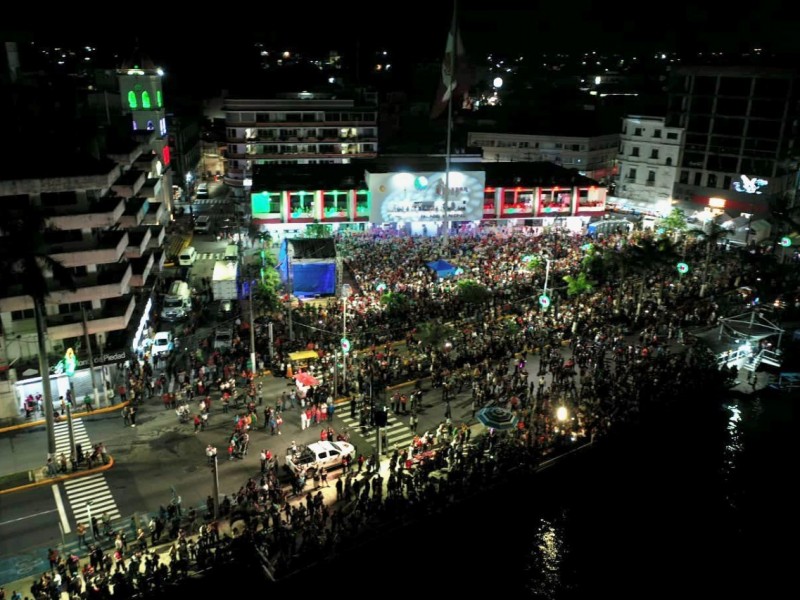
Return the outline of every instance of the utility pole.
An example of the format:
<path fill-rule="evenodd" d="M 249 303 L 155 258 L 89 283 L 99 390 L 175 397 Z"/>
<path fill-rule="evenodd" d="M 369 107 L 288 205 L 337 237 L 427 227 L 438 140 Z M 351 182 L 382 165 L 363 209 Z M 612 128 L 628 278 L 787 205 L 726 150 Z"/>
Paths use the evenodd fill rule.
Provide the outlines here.
<path fill-rule="evenodd" d="M 100 407 L 99 395 L 94 366 L 93 352 L 89 335 L 85 306 L 81 303 L 82 316 L 84 336 L 89 358 L 89 365 L 94 398 L 94 406 L 98 408 Z M 104 396 L 108 403 L 108 399 L 105 387 L 105 381 L 103 381 L 104 391 Z"/>
<path fill-rule="evenodd" d="M 257 371 L 255 345 L 254 317 L 253 298 L 253 288 L 255 284 L 255 280 L 251 280 L 249 283 L 249 300 L 250 322 L 250 350 L 251 368 L 254 375 Z"/>
<path fill-rule="evenodd" d="M 215 448 L 213 459 L 213 464 L 212 468 L 213 480 L 213 504 L 214 518 L 215 520 L 219 519 L 219 489 L 218 466 L 218 456 Z"/>
<path fill-rule="evenodd" d="M 268 325 L 269 343 L 269 347 L 270 363 L 274 363 L 274 342 L 273 323 L 271 320 Z"/>
<path fill-rule="evenodd" d="M 67 415 L 68 429 L 70 448 L 70 456 L 75 456 L 77 461 L 77 457 L 75 443 L 72 414 L 71 403 L 66 401 L 66 411 Z"/>
<path fill-rule="evenodd" d="M 37 333 L 39 368 L 41 380 L 45 413 L 48 453 L 55 459 L 55 453 L 56 449 L 54 425 L 55 425 L 54 412 L 52 393 L 46 343 L 46 328 L 44 302 L 41 298 L 33 298 L 34 304 L 34 313 Z"/>
<path fill-rule="evenodd" d="M 343 332 L 342 336 L 346 341 L 347 337 L 346 331 L 347 313 L 347 302 L 352 290 L 350 284 L 342 284 L 342 290 L 343 318 Z M 344 394 L 346 395 L 347 376 L 347 352 L 343 347 L 343 357 L 342 380 L 342 389 Z"/>

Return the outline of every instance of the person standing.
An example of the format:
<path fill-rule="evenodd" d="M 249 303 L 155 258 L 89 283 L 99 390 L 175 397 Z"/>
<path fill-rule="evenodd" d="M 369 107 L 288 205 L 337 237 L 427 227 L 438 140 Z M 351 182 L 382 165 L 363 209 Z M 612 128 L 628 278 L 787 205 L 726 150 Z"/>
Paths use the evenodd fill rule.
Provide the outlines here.
<path fill-rule="evenodd" d="M 85 523 L 79 522 L 76 527 L 76 531 L 78 543 L 78 547 L 81 548 L 82 545 L 88 546 L 86 539 L 86 535 L 87 527 Z"/>
<path fill-rule="evenodd" d="M 130 411 L 130 423 L 131 427 L 136 427 L 136 416 L 137 410 L 136 406 L 132 405 L 129 407 Z"/>
<path fill-rule="evenodd" d="M 121 412 L 123 420 L 123 426 L 125 426 L 126 427 L 130 425 L 130 409 L 127 405 L 123 406 L 123 407 Z"/>

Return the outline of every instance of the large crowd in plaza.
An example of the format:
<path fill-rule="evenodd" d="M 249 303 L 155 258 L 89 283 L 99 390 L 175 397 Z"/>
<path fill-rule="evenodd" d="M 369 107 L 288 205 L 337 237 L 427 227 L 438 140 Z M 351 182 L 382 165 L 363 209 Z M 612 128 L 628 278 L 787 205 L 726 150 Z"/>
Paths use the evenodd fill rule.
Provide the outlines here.
<path fill-rule="evenodd" d="M 327 506 L 319 490 L 281 484 L 275 462 L 269 462 L 222 505 L 238 532 L 261 550 L 279 577 L 350 545 L 379 526 L 446 509 L 447 505 L 517 468 L 532 468 L 545 455 L 609 434 L 617 424 L 634 422 L 649 408 L 722 379 L 709 354 L 681 345 L 687 327 L 713 323 L 719 315 L 716 294 L 736 286 L 745 274 L 737 257 L 718 251 L 712 272 L 705 275 L 709 288 L 701 299 L 699 274 L 681 280 L 672 261 L 651 265 L 647 271 L 617 262 L 613 274 L 600 280 L 595 289 L 569 296 L 563 279 L 587 268 L 587 256 L 626 255 L 627 248 L 655 234 L 610 235 L 598 240 L 559 230 L 534 231 L 518 227 L 516 231 L 452 236 L 445 248 L 440 238 L 363 234 L 338 238 L 337 245 L 357 286 L 348 301 L 348 335 L 356 350 L 348 363 L 347 389 L 332 390 L 333 358 L 341 336 L 341 300 L 302 305 L 294 311 L 294 340 L 289 339 L 286 320 L 277 321 L 274 367 L 279 373 L 291 368 L 290 351 L 315 349 L 320 357 L 315 366 L 325 375 L 323 384 L 310 389 L 302 408 L 326 413 L 336 392 L 350 396 L 355 407 L 369 406 L 370 394 L 402 381 L 430 377 L 434 388 L 425 403 L 443 416 L 425 460 L 409 462 L 427 447 L 389 448 L 390 465 L 349 466 L 333 483 L 337 502 Z M 265 427 L 295 406 L 296 398 L 268 398 L 262 420 L 258 415 L 264 401 L 245 365 L 249 355 L 244 328 L 230 349 L 221 352 L 199 349 L 184 364 L 170 366 L 171 375 L 179 376 L 178 398 L 165 397 L 165 409 L 206 397 L 204 412 L 211 412 L 211 391 L 225 395 L 240 416 L 232 433 L 239 440 L 252 427 Z M 450 402 L 460 398 L 471 406 L 473 415 L 481 406 L 494 405 L 513 411 L 519 423 L 512 431 L 469 439 L 469 429 L 449 418 Z M 140 559 L 135 569 L 113 566 L 102 581 L 116 580 L 116 597 L 134 594 L 159 567 Z M 145 395 L 168 394 L 145 358 L 129 370 L 129 388 Z M 470 279 L 489 289 L 489 299 L 479 307 L 459 299 L 459 280 Z M 449 322 L 446 340 L 423 340 L 421 324 L 436 320 Z M 461 270 L 454 278 L 441 279 L 425 264 L 442 257 Z M 381 299 L 388 292 L 407 297 L 403 311 L 391 311 Z M 258 362 L 268 363 L 267 334 L 259 330 L 257 337 Z M 554 303 L 546 311 L 537 303 L 547 276 Z M 683 260 L 700 262 L 706 247 L 692 244 Z M 534 352 L 540 356 L 540 370 L 532 377 L 524 367 Z M 416 412 L 418 403 L 393 403 L 395 410 Z M 567 418 L 556 417 L 556 408 L 563 408 Z M 84 589 L 97 587 L 92 578 Z M 38 586 L 34 596 L 45 597 Z"/>

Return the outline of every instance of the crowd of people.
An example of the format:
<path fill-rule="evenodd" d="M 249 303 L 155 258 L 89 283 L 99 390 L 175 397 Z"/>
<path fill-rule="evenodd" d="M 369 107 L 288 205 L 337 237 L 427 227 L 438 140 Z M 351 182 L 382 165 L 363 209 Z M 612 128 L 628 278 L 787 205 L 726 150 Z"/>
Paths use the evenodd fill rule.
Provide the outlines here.
<path fill-rule="evenodd" d="M 358 287 L 348 301 L 349 336 L 357 350 L 348 362 L 347 391 L 354 399 L 350 406 L 366 406 L 369 396 L 397 381 L 428 377 L 440 392 L 443 417 L 433 445 L 391 450 L 389 465 L 381 469 L 377 460 L 349 465 L 335 481 L 336 501 L 331 507 L 323 502 L 320 488 L 282 484 L 276 460 L 262 460 L 261 475 L 250 478 L 222 507 L 231 522 L 242 521 L 241 534 L 260 548 L 279 577 L 352 543 L 381 525 L 440 510 L 518 467 L 532 468 L 543 456 L 607 434 L 618 425 L 635 421 L 649 407 L 722 380 L 714 359 L 700 350 L 679 345 L 685 328 L 714 322 L 719 315 L 714 294 L 738 284 L 743 274 L 739 262 L 722 254 L 715 260 L 713 274 L 680 280 L 672 263 L 652 264 L 645 271 L 624 265 L 594 288 L 572 296 L 556 288 L 554 306 L 544 311 L 536 301 L 549 275 L 552 288 L 563 287 L 564 277 L 577 275 L 594 255 L 621 253 L 645 233 L 615 234 L 597 240 L 553 229 L 537 236 L 523 228 L 512 236 L 495 233 L 453 237 L 443 255 L 440 239 L 392 236 L 353 235 L 336 240 Z M 215 388 L 236 405 L 237 417 L 228 450 L 229 458 L 247 453 L 248 430 L 259 426 L 258 408 L 265 404 L 262 426 L 280 434 L 275 424 L 284 410 L 298 402 L 307 424 L 324 422 L 333 416 L 332 358 L 340 337 L 341 301 L 332 299 L 326 306 L 301 306 L 295 313 L 295 340 L 290 340 L 285 322 L 276 322 L 276 372 L 289 367 L 291 350 L 314 349 L 325 374 L 323 385 L 310 387 L 303 398 L 266 399 L 252 383 L 254 373 L 246 367 L 249 349 L 238 336 L 229 350 L 188 355 L 180 386 L 178 403 L 208 394 L 204 411 L 210 410 L 210 390 Z M 473 414 L 487 404 L 506 408 L 514 414 L 517 426 L 504 436 L 493 430 L 470 440 L 470 429 L 451 421 L 450 402 L 468 393 Z M 487 288 L 490 299 L 479 308 L 459 296 L 459 282 L 467 278 Z M 436 320 L 451 322 L 446 345 L 422 338 L 418 324 Z M 130 390 L 155 388 L 146 360 L 130 369 Z M 440 279 L 425 263 L 443 257 L 462 270 L 454 279 Z M 415 414 L 419 391 L 389 399 L 394 412 Z M 383 299 L 388 291 L 406 297 L 401 309 L 392 309 Z M 148 560 L 142 557 L 131 581 L 147 581 Z M 256 334 L 259 363 L 267 353 L 265 331 Z M 540 371 L 532 377 L 525 366 L 533 353 L 539 356 Z M 703 254 L 702 246 L 689 246 L 689 258 Z M 530 256 L 546 257 L 549 273 Z M 237 376 L 247 391 L 237 394 Z M 706 284 L 710 291 L 701 297 L 699 287 Z"/>

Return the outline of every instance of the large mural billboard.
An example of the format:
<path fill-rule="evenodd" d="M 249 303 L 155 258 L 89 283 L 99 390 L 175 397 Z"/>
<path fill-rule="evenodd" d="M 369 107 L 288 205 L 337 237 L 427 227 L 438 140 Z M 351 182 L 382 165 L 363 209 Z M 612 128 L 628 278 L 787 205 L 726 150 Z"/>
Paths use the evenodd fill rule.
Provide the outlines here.
<path fill-rule="evenodd" d="M 367 173 L 367 182 L 371 199 L 371 209 L 370 220 L 374 223 L 390 222 L 443 221 L 446 215 L 448 220 L 480 220 L 483 215 L 483 203 L 485 183 L 485 171 L 456 171 L 449 172 L 449 194 L 445 193 L 447 185 L 445 172 L 423 172 Z M 445 196 L 447 196 L 447 207 L 445 207 Z"/>

